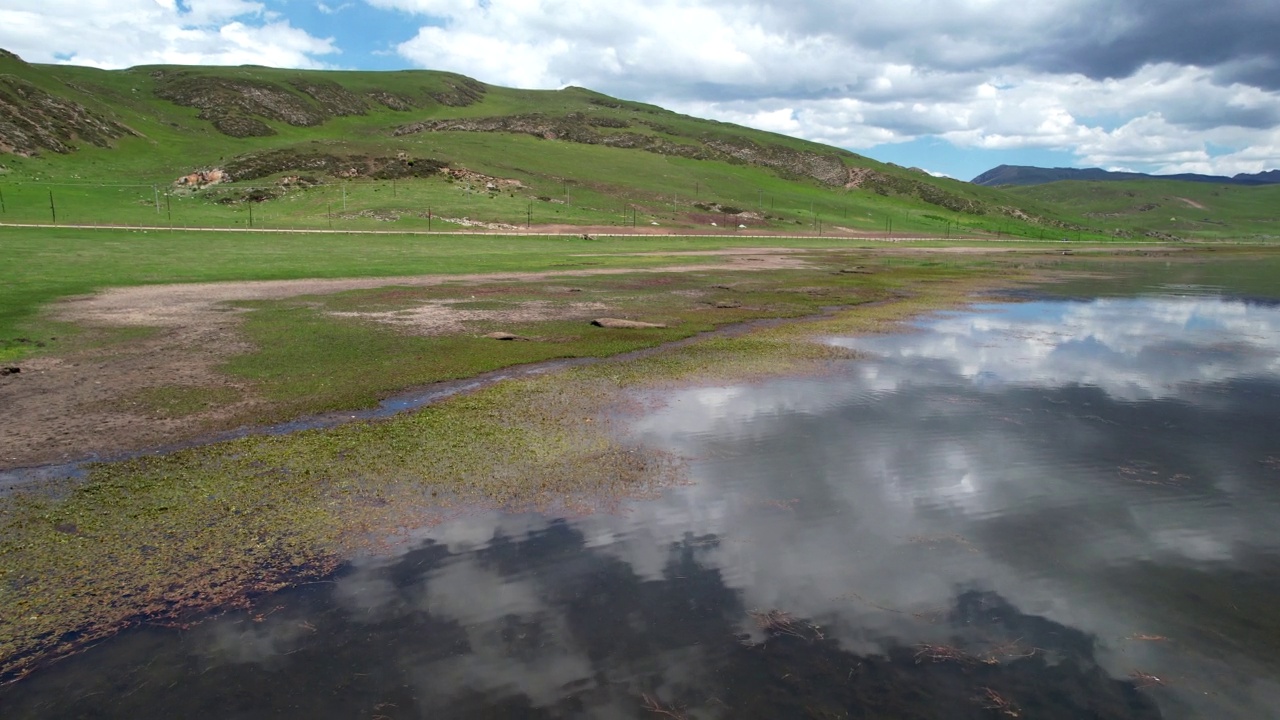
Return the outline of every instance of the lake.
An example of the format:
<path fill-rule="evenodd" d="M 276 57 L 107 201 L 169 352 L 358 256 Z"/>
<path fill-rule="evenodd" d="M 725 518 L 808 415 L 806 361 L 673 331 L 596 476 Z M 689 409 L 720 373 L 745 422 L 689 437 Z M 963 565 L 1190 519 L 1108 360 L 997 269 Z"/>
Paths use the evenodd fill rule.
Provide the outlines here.
<path fill-rule="evenodd" d="M 1139 285 L 1069 284 L 1019 303 L 995 302 L 921 319 L 908 333 L 827 340 L 863 352 L 867 359 L 838 363 L 827 374 L 731 386 L 695 387 L 645 398 L 649 411 L 629 424 L 637 439 L 688 458 L 689 482 L 613 514 L 564 518 L 476 513 L 433 527 L 395 556 L 357 558 L 331 579 L 280 593 L 187 629 L 142 626 L 0 690 L 4 717 L 217 718 L 780 718 L 1261 718 L 1280 704 L 1280 304 L 1256 293 L 1239 297 L 1223 286 L 1146 279 Z"/>

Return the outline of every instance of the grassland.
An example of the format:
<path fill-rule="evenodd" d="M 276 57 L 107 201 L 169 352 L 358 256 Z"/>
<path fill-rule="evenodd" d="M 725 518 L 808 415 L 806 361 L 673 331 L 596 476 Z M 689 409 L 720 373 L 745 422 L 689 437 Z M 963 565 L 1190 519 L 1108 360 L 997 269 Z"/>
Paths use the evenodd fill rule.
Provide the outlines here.
<path fill-rule="evenodd" d="M 687 257 L 626 257 L 628 253 L 709 250 L 743 246 L 744 241 L 733 236 L 690 238 L 662 236 L 586 240 L 575 236 L 435 236 L 215 233 L 150 232 L 133 230 L 87 230 L 6 229 L 0 243 L 7 268 L 0 286 L 0 362 L 18 359 L 73 330 L 40 317 L 39 309 L 57 299 L 111 287 L 173 283 L 355 277 L 386 277 L 399 275 L 510 272 L 672 264 L 697 261 Z M 770 238 L 745 242 L 776 247 L 845 248 L 868 244 L 851 238 Z"/>
<path fill-rule="evenodd" d="M 1152 236 L 1208 239 L 1250 239 L 1268 241 L 1280 240 L 1280 185 L 1268 185 L 1256 187 L 1156 180 L 1093 182 L 1069 181 L 1004 189 L 1010 194 L 1033 201 L 1071 208 L 1086 220 L 1099 225 L 1116 235 L 1134 237 Z"/>
<path fill-rule="evenodd" d="M 614 355 L 754 318 L 801 318 L 835 306 L 834 315 L 708 339 L 651 353 L 497 384 L 391 419 L 278 436 L 253 436 L 159 456 L 90 466 L 86 478 L 44 483 L 0 500 L 0 604 L 9 609 L 0 620 L 0 673 L 13 680 L 44 662 L 139 621 L 184 623 L 194 614 L 327 572 L 349 554 L 375 548 L 448 513 L 476 507 L 585 511 L 656 491 L 681 477 L 678 460 L 633 445 L 610 424 L 643 390 L 690 382 L 735 382 L 782 374 L 821 372 L 851 356 L 814 340 L 821 335 L 882 331 L 921 311 L 963 302 L 976 290 L 1027 280 L 1040 271 L 1088 265 L 1088 257 L 1034 244 L 1008 252 L 920 252 L 920 248 L 850 247 L 849 241 L 793 240 L 788 264 L 769 269 L 732 269 L 680 251 L 718 251 L 733 243 L 715 239 L 641 238 L 614 240 L 471 237 L 450 242 L 378 236 L 355 250 L 333 238 L 288 237 L 284 246 L 264 245 L 262 236 L 224 236 L 222 244 L 175 247 L 174 237 L 115 231 L 113 243 L 57 235 L 29 245 L 9 303 L 29 323 L 38 300 L 112 284 L 221 279 L 544 268 L 553 274 L 358 289 L 251 301 L 246 313 L 232 314 L 220 347 L 163 345 L 174 328 L 129 327 L 125 337 L 97 337 L 92 327 L 38 351 L 32 362 L 98 353 L 87 366 L 100 375 L 139 347 L 153 375 L 167 351 L 218 362 L 211 372 L 231 385 L 184 386 L 153 376 L 116 411 L 131 424 L 160 423 L 256 397 L 251 415 L 262 419 L 364 404 L 397 388 L 545 358 Z M 586 324 L 598 311 L 662 322 L 667 328 L 609 331 Z M 423 333 L 407 319 L 424 306 L 456 313 L 457 324 Z M 502 342 L 481 337 L 495 328 L 528 337 L 526 342 Z M 619 274 L 563 276 L 594 267 Z"/>
<path fill-rule="evenodd" d="M 1068 212 L 1000 192 L 874 161 L 846 151 L 771 133 L 694 118 L 576 88 L 553 91 L 513 90 L 438 72 L 315 72 L 261 68 L 144 67 L 121 71 L 30 64 L 0 56 L 0 73 L 83 110 L 59 112 L 52 102 L 28 102 L 64 136 L 65 154 L 32 144 L 32 157 L 8 157 L 0 165 L 0 222 L 229 227 L 458 230 L 458 219 L 510 226 L 557 224 L 710 228 L 710 222 L 817 234 L 824 229 L 905 233 L 1050 235 L 1066 226 L 1088 235 Z M 234 182 L 199 190 L 174 186 L 175 180 L 197 169 L 236 167 Z M 446 119 L 461 125 L 397 135 L 398 128 Z M 113 122 L 119 136 L 86 143 L 83 133 Z M 246 106 L 238 89 L 268 94 L 272 102 Z M 480 175 L 450 176 L 422 170 L 438 164 Z M 465 124 L 499 119 L 498 130 Z M 488 188 L 486 178 L 520 182 Z M 244 122 L 262 134 L 240 134 Z M 354 167 L 361 172 L 346 177 L 337 170 Z"/>

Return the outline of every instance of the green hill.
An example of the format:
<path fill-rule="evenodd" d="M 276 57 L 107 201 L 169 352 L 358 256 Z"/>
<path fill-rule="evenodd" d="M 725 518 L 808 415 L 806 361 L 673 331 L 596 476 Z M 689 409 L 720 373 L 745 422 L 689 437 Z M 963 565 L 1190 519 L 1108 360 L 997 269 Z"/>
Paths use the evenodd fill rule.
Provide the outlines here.
<path fill-rule="evenodd" d="M 1199 182 L 1156 180 L 1131 180 L 1127 181 L 1062 181 L 1032 186 L 1003 188 L 1010 194 L 1028 201 L 1071 208 L 1080 214 L 1084 221 L 1100 227 L 1115 236 L 1136 237 L 1215 239 L 1219 238 L 1272 240 L 1280 238 L 1280 184 L 1258 186 L 1218 185 Z"/>
<path fill-rule="evenodd" d="M 111 71 L 69 66 L 33 65 L 5 52 L 0 58 L 0 222 L 234 227 L 444 230 L 479 225 L 497 230 L 532 225 L 722 227 L 823 232 L 842 228 L 867 232 L 1004 233 L 1033 237 L 1091 230 L 1070 214 L 1038 201 L 883 163 L 835 148 L 762 131 L 680 115 L 655 106 L 620 100 L 580 88 L 536 92 L 491 86 L 459 75 L 430 71 L 356 72 L 157 66 Z"/>

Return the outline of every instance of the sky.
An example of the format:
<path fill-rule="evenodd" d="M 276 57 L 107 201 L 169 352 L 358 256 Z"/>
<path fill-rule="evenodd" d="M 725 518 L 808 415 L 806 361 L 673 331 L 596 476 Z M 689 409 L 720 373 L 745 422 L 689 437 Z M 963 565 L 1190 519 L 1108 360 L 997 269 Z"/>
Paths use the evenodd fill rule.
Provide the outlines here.
<path fill-rule="evenodd" d="M 585 87 L 619 97 L 840 146 L 872 158 L 967 180 L 998 164 L 1087 167 L 1158 173 L 1194 172 L 1231 175 L 1280 167 L 1280 0 L 681 0 L 73 0 L 42 0 L 36 3 L 0 0 L 0 46 L 30 61 L 118 68 L 157 63 L 212 64 L 334 69 L 434 69 L 458 72 L 491 84 L 528 88 Z"/>

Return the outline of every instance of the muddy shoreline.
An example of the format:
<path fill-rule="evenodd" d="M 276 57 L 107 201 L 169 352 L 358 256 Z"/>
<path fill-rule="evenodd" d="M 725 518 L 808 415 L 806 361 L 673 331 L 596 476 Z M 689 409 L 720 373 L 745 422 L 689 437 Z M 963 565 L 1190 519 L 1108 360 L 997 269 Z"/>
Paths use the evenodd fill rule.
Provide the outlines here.
<path fill-rule="evenodd" d="M 992 273 L 970 268 L 952 277 L 860 304 L 828 307 L 815 316 L 750 320 L 648 348 L 604 357 L 557 360 L 512 367 L 397 394 L 370 411 L 332 413 L 210 436 L 110 461 L 21 468 L 0 500 L 20 511 L 0 539 L 16 543 L 8 581 L 14 613 L 0 627 L 0 682 L 15 682 L 43 665 L 127 627 L 147 623 L 180 625 L 271 591 L 321 578 L 357 554 L 385 552 L 443 515 L 485 509 L 587 514 L 658 493 L 680 478 L 679 462 L 626 442 L 614 425 L 639 392 L 703 383 L 738 383 L 787 375 L 817 373 L 859 355 L 819 342 L 825 336 L 896 331 L 921 314 L 972 304 L 979 296 L 1053 278 L 1053 269 L 1035 268 Z M 64 494 L 41 498 L 32 489 L 45 487 Z M 139 545 L 140 537 L 163 536 L 160 545 Z"/>
<path fill-rule="evenodd" d="M 367 462 L 357 454 L 322 472 L 329 479 L 318 486 L 307 480 L 309 459 L 271 471 L 279 452 L 277 440 L 297 438 L 306 445 L 325 444 L 335 432 L 338 445 L 369 453 L 367 443 L 347 444 L 351 439 L 421 422 L 419 413 L 401 413 L 373 422 L 348 422 L 323 432 L 243 439 L 88 467 L 82 480 L 54 480 L 49 472 L 9 498 L 38 496 L 33 486 L 55 488 L 48 502 L 86 501 L 78 488 L 96 488 L 86 511 L 127 502 L 137 520 L 152 525 L 137 508 L 151 504 L 151 493 L 184 497 L 181 513 L 193 519 L 169 518 L 177 543 L 156 548 L 176 560 L 113 575 L 114 590 L 100 586 L 93 569 L 79 576 L 67 566 L 91 568 L 102 562 L 89 558 L 105 552 L 129 564 L 139 530 L 118 518 L 92 529 L 85 519 L 70 519 L 41 532 L 35 543 L 74 541 L 87 552 L 66 553 L 29 545 L 36 558 L 16 558 L 54 604 L 32 598 L 20 606 L 19 626 L 8 628 L 0 642 L 10 650 L 0 662 L 0 683 L 16 682 L 48 662 L 70 655 L 125 628 L 141 624 L 182 625 L 291 585 L 322 579 L 353 555 L 384 552 L 405 540 L 405 529 L 428 526 L 446 514 L 488 509 L 580 513 L 604 511 L 628 499 L 651 496 L 679 478 L 678 463 L 618 441 L 612 421 L 626 394 L 643 386 L 657 388 L 703 381 L 726 382 L 818 371 L 832 359 L 854 357 L 844 351 L 813 342 L 861 310 L 872 325 L 851 331 L 883 331 L 919 314 L 973 301 L 972 291 L 1004 285 L 989 280 L 927 297 L 897 299 L 861 307 L 834 309 L 806 321 L 793 318 L 756 321 L 617 357 L 555 363 L 523 372 L 519 383 L 500 382 L 513 371 L 499 371 L 483 387 L 474 379 L 451 384 L 452 401 L 427 408 L 432 415 L 475 417 L 474 406 L 493 430 L 458 430 L 460 437 L 476 437 L 462 458 L 445 458 L 425 447 L 415 459 L 394 459 L 392 467 L 412 467 L 434 487 L 425 498 L 415 482 L 363 488 L 380 455 Z M 240 514 L 223 539 L 216 517 L 225 517 L 225 510 L 203 509 L 205 489 L 246 487 L 253 501 L 272 511 L 266 516 Z M 550 441 L 548 450 L 485 450 L 483 439 L 510 433 L 532 438 L 536 447 Z M 196 546 L 223 559 L 217 569 L 189 560 Z M 228 555 L 246 536 L 263 543 L 256 552 Z M 340 506 L 331 505 L 335 490 L 352 484 Z M 261 483 L 270 476 L 284 482 L 278 491 Z M 186 489 L 168 488 L 181 477 Z M 434 470 L 422 463 L 442 461 Z"/>
<path fill-rule="evenodd" d="M 257 349 L 242 331 L 247 311 L 233 303 L 270 301 L 279 302 L 303 296 L 323 296 L 388 287 L 419 288 L 456 287 L 461 298 L 466 288 L 487 283 L 525 283 L 644 274 L 763 271 L 809 267 L 789 249 L 745 248 L 737 252 L 717 254 L 715 261 L 658 267 L 562 269 L 534 272 L 511 272 L 359 278 L 168 284 L 113 288 L 95 294 L 62 299 L 49 308 L 52 319 L 79 327 L 88 338 L 73 341 L 70 352 L 39 355 L 20 362 L 21 373 L 0 378 L 0 401 L 17 421 L 0 425 L 0 469 L 71 463 L 82 458 L 117 456 L 117 449 L 139 454 L 149 448 L 179 446 L 173 440 L 233 431 L 253 418 L 269 414 L 271 401 L 258 395 L 252 383 L 220 371 L 224 363 Z M 136 399 L 158 384 L 220 391 L 228 400 L 178 416 L 150 413 Z"/>
<path fill-rule="evenodd" d="M 730 338 L 757 330 L 831 318 L 838 312 L 858 307 L 880 305 L 893 300 L 880 300 L 856 305 L 829 306 L 820 313 L 803 317 L 761 319 L 732 324 L 652 347 L 603 357 L 564 358 L 508 367 L 468 377 L 409 388 L 380 400 L 377 407 L 309 415 L 280 423 L 248 425 L 230 430 L 198 435 L 173 443 L 113 453 L 96 453 L 59 462 L 7 467 L 0 461 L 0 497 L 16 492 L 37 491 L 42 483 L 84 479 L 87 465 L 101 463 L 116 463 L 148 456 L 159 456 L 253 436 L 285 435 L 308 430 L 325 430 L 353 423 L 379 420 L 423 408 L 456 396 L 481 389 L 503 381 L 524 378 L 576 367 L 641 359 L 715 338 Z"/>

